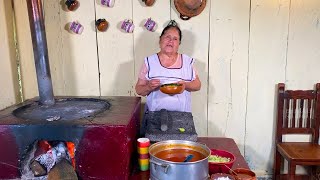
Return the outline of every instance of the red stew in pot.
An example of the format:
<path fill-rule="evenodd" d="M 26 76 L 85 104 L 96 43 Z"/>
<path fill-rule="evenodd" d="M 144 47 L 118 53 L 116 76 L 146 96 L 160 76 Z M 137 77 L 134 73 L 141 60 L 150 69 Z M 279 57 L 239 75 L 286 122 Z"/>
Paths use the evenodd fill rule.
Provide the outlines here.
<path fill-rule="evenodd" d="M 163 160 L 174 162 L 183 162 L 186 158 L 189 155 L 193 155 L 192 159 L 189 161 L 187 162 L 192 162 L 201 160 L 205 158 L 206 156 L 201 153 L 200 152 L 188 149 L 167 149 L 169 150 L 164 150 L 159 152 L 155 154 L 155 158 L 156 157 Z"/>

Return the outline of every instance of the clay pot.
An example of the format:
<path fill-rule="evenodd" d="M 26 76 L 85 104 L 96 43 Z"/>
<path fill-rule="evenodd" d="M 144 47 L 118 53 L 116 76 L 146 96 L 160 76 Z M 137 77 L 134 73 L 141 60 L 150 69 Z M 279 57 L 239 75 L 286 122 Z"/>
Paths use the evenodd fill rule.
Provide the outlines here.
<path fill-rule="evenodd" d="M 155 0 L 142 0 L 144 1 L 146 6 L 152 6 L 154 4 Z"/>
<path fill-rule="evenodd" d="M 182 92 L 182 85 L 180 84 L 174 83 L 170 83 L 172 84 L 165 84 L 161 85 L 160 90 L 163 93 L 172 95 L 174 94 L 178 94 Z"/>
<path fill-rule="evenodd" d="M 75 0 L 68 0 L 64 3 L 67 5 L 68 10 L 72 11 L 76 10 L 79 6 L 79 2 Z"/>
<path fill-rule="evenodd" d="M 235 179 L 238 180 L 256 180 L 256 174 L 252 171 L 248 169 L 242 168 L 235 168 L 237 169 L 233 169 L 233 171 L 230 171 L 230 174 L 234 175 Z"/>
<path fill-rule="evenodd" d="M 97 29 L 102 32 L 106 31 L 108 27 L 108 22 L 104 19 L 98 19 L 95 24 L 96 24 Z"/>

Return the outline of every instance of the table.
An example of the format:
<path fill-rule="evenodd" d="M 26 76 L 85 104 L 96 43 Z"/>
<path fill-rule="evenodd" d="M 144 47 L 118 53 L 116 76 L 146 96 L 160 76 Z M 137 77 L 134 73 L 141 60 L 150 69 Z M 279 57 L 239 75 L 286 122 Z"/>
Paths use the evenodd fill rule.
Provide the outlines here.
<path fill-rule="evenodd" d="M 199 137 L 198 140 L 199 144 L 200 143 L 206 144 L 210 149 L 212 148 L 224 150 L 231 152 L 236 158 L 236 160 L 233 165 L 232 169 L 239 168 L 245 168 L 249 169 L 249 168 L 244 158 L 241 154 L 234 140 L 230 138 L 220 137 Z M 142 172 L 138 170 L 134 170 L 133 174 L 128 178 L 131 180 L 149 180 L 150 174 L 150 173 L 151 172 L 147 171 Z"/>

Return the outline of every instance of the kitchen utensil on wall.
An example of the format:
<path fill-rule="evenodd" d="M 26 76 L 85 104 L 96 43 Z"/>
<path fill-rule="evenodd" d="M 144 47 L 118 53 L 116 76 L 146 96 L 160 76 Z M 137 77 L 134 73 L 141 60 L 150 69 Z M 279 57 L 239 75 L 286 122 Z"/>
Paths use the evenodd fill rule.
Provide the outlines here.
<path fill-rule="evenodd" d="M 101 4 L 108 7 L 113 7 L 115 2 L 115 0 L 101 0 Z"/>
<path fill-rule="evenodd" d="M 152 32 L 156 30 L 157 26 L 157 23 L 153 20 L 150 18 L 148 18 L 144 25 L 144 27 L 148 30 Z"/>
<path fill-rule="evenodd" d="M 79 7 L 80 3 L 76 0 L 66 0 L 65 5 L 67 6 L 68 10 L 73 11 L 74 11 Z"/>
<path fill-rule="evenodd" d="M 83 31 L 84 27 L 77 21 L 73 21 L 70 25 L 69 29 L 72 33 L 73 32 L 77 34 L 81 34 Z"/>
<path fill-rule="evenodd" d="M 96 20 L 95 24 L 98 30 L 102 32 L 106 31 L 108 27 L 108 22 L 104 19 L 99 19 L 97 20 Z"/>
<path fill-rule="evenodd" d="M 122 21 L 121 25 L 121 29 L 128 33 L 132 33 L 134 29 L 135 26 L 134 25 L 132 20 L 130 19 L 124 19 L 126 20 Z"/>
<path fill-rule="evenodd" d="M 206 0 L 174 0 L 174 4 L 177 10 L 180 14 L 180 18 L 183 20 L 188 20 L 192 17 L 199 15 L 204 9 L 206 5 Z"/>

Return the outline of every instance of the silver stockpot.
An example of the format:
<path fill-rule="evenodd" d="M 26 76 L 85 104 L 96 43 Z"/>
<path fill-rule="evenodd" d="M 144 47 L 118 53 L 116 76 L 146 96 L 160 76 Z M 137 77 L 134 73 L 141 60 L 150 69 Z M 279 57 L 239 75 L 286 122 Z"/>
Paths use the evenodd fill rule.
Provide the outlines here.
<path fill-rule="evenodd" d="M 150 160 L 150 176 L 151 180 L 176 180 L 180 179 L 197 180 L 207 180 L 209 176 L 208 173 L 208 158 L 210 155 L 210 149 L 206 145 L 190 141 L 178 140 L 169 140 L 167 141 L 161 141 L 151 145 L 149 148 Z M 192 162 L 174 162 L 161 159 L 155 156 L 158 152 L 170 149 L 187 149 L 199 152 L 205 156 L 205 158 Z"/>

